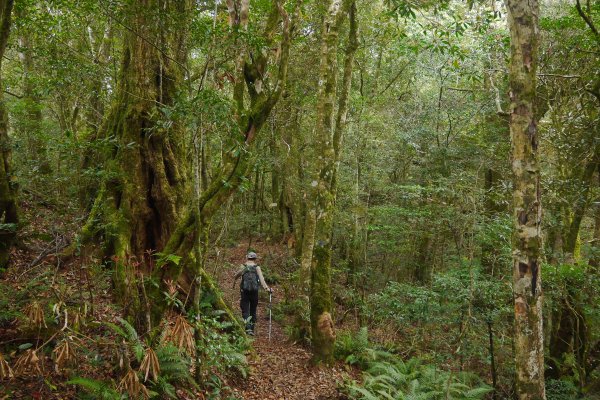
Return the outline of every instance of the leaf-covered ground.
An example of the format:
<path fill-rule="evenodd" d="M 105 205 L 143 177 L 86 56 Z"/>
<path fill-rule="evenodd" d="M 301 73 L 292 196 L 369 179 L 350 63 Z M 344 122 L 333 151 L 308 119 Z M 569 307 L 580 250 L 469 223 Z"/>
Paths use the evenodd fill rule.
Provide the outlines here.
<path fill-rule="evenodd" d="M 13 261 L 10 269 L 0 276 L 1 294 L 6 296 L 0 303 L 5 305 L 0 323 L 0 352 L 13 367 L 24 351 L 18 345 L 39 348 L 39 371 L 31 368 L 18 374 L 13 380 L 0 381 L 0 400 L 17 399 L 78 399 L 76 387 L 66 383 L 71 376 L 83 376 L 104 381 L 118 382 L 113 368 L 119 361 L 111 346 L 117 339 L 103 323 L 116 321 L 119 315 L 119 307 L 112 303 L 110 273 L 106 267 L 90 267 L 100 261 L 81 257 L 65 262 L 54 255 L 71 240 L 79 228 L 80 220 L 73 216 L 66 217 L 54 206 L 43 207 L 23 202 L 22 211 L 24 226 L 20 233 L 21 244 L 13 253 Z M 268 297 L 263 291 L 259 305 L 257 335 L 252 339 L 253 351 L 248 357 L 251 374 L 244 380 L 238 376 L 223 377 L 231 389 L 222 392 L 239 399 L 343 399 L 339 391 L 341 383 L 355 373 L 340 364 L 333 367 L 311 366 L 309 349 L 289 341 L 281 324 L 273 319 L 270 341 L 268 337 L 269 319 Z M 217 257 L 211 257 L 210 272 L 216 275 L 229 304 L 239 314 L 239 281 L 233 286 L 233 274 L 244 260 L 246 244 L 220 250 Z M 269 273 L 285 273 L 280 269 L 287 259 L 287 248 L 278 244 L 269 245 L 261 242 L 252 246 L 269 259 Z M 13 310 L 22 313 L 34 301 L 41 303 L 49 328 L 25 329 L 18 314 L 12 315 Z M 70 364 L 56 369 L 53 350 L 64 337 L 69 337 L 74 346 L 75 358 Z M 60 314 L 54 323 L 50 310 L 59 298 L 62 302 Z M 273 307 L 283 299 L 283 290 L 275 283 L 274 290 Z M 62 319 L 66 309 L 68 313 L 69 328 L 52 336 L 63 324 Z M 71 330 L 75 313 L 83 317 L 80 329 Z M 177 391 L 181 399 L 190 399 L 189 394 Z M 91 305 L 83 315 L 82 303 Z M 201 392 L 197 392 L 197 399 L 208 398 Z"/>
<path fill-rule="evenodd" d="M 251 374 L 247 379 L 235 381 L 234 391 L 240 398 L 248 400 L 270 399 L 277 400 L 321 400 L 342 398 L 339 389 L 341 383 L 350 376 L 343 366 L 339 364 L 333 367 L 313 366 L 310 362 L 311 355 L 309 350 L 288 340 L 283 328 L 279 322 L 272 320 L 271 341 L 268 337 L 269 317 L 268 297 L 265 293 L 261 293 L 258 310 L 258 320 L 256 336 L 253 340 L 253 346 L 257 355 L 250 358 Z M 219 281 L 230 304 L 239 312 L 239 280 L 233 285 L 233 277 L 240 264 L 245 261 L 245 245 L 239 245 L 229 250 L 226 257 L 229 267 L 220 274 Z M 254 246 L 264 254 L 268 253 L 272 259 L 281 260 L 285 257 L 284 251 L 277 246 L 270 246 L 262 243 Z M 277 285 L 271 285 L 274 291 L 272 308 L 282 300 L 283 292 Z"/>

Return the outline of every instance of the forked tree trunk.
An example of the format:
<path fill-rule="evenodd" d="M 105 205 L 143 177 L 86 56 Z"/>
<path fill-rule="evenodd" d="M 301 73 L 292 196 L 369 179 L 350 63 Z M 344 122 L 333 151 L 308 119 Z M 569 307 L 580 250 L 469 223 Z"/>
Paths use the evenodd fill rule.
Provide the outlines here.
<path fill-rule="evenodd" d="M 506 0 L 511 41 L 511 58 L 509 70 L 510 94 L 510 124 L 513 179 L 513 289 L 515 318 L 514 333 L 516 376 L 516 387 L 520 400 L 541 400 L 545 398 L 541 271 L 541 234 L 540 227 L 541 217 L 540 176 L 537 158 L 538 142 L 537 121 L 535 115 L 536 81 L 539 34 L 539 4 L 537 0 Z"/>
<path fill-rule="evenodd" d="M 101 187 L 82 235 L 84 240 L 100 236 L 105 244 L 105 254 L 112 255 L 115 263 L 114 280 L 117 294 L 126 306 L 126 313 L 139 310 L 139 298 L 136 283 L 137 272 L 147 273 L 148 263 L 144 262 L 150 252 L 163 250 L 180 217 L 186 181 L 182 144 L 184 140 L 182 127 L 163 114 L 163 110 L 173 105 L 183 74 L 182 66 L 186 56 L 186 19 L 190 9 L 190 0 L 167 2 L 160 0 L 144 0 L 126 5 L 127 25 L 132 29 L 126 30 L 119 83 L 115 101 L 108 116 L 102 135 L 115 137 L 117 142 L 107 166 L 110 176 Z"/>
<path fill-rule="evenodd" d="M 216 289 L 212 280 L 206 273 L 204 268 L 209 242 L 208 234 L 213 217 L 218 211 L 238 189 L 252 168 L 251 155 L 258 135 L 282 93 L 287 79 L 287 71 L 292 23 L 286 11 L 282 0 L 274 0 L 262 35 L 265 40 L 264 48 L 281 47 L 276 76 L 271 81 L 271 88 L 264 79 L 269 59 L 269 51 L 260 51 L 251 58 L 246 51 L 240 51 L 240 58 L 237 62 L 238 68 L 234 92 L 235 113 L 238 126 L 232 130 L 225 150 L 220 171 L 202 192 L 193 209 L 186 212 L 186 216 L 180 221 L 164 248 L 163 253 L 181 256 L 180 262 L 169 262 L 161 268 L 155 269 L 153 276 L 160 284 L 161 288 L 156 287 L 149 288 L 149 295 L 153 301 L 153 320 L 158 320 L 166 307 L 162 293 L 162 287 L 168 281 L 179 282 L 183 288 L 194 292 L 193 298 L 200 298 L 199 291 L 211 294 L 214 307 L 230 312 L 230 319 L 235 320 Z M 227 2 L 232 27 L 245 29 L 248 19 L 248 1 L 239 2 L 231 0 Z M 277 44 L 274 39 L 279 26 L 282 21 L 281 41 Z M 293 2 L 294 18 L 297 17 L 297 2 Z M 249 104 L 245 104 L 245 98 L 249 98 Z M 195 248 L 200 242 L 200 250 Z"/>
<path fill-rule="evenodd" d="M 3 98 L 3 94 L 0 90 L 0 271 L 7 267 L 11 247 L 15 239 L 18 221 L 16 191 L 12 178 L 11 163 L 11 147 L 8 135 L 8 116 Z M 11 24 L 11 15 L 13 7 L 13 0 L 0 0 L 0 75 L 2 71 L 2 62 L 4 58 L 5 51 L 9 36 Z"/>
<path fill-rule="evenodd" d="M 102 124 L 105 119 L 106 108 L 102 96 L 106 84 L 103 82 L 102 75 L 98 74 L 90 84 L 90 88 L 88 98 L 84 109 L 83 118 L 85 122 L 86 129 L 82 139 L 87 143 L 82 152 L 80 168 L 82 172 L 90 168 L 94 168 L 105 163 L 105 158 L 95 150 L 93 145 L 95 141 L 99 139 L 99 134 L 103 133 Z M 113 35 L 113 29 L 110 25 L 96 41 L 91 32 L 89 33 L 90 51 L 95 63 L 102 65 L 106 64 L 110 58 L 111 54 Z M 98 191 L 97 179 L 91 178 L 85 174 L 79 173 L 78 192 L 79 203 L 81 207 L 88 211 L 90 210 Z"/>

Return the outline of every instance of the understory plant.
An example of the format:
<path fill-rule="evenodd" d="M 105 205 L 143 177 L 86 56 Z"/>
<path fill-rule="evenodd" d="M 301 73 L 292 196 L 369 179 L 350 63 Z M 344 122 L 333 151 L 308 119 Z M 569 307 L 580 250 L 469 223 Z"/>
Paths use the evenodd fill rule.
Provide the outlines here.
<path fill-rule="evenodd" d="M 98 380 L 85 377 L 74 377 L 68 383 L 76 385 L 83 389 L 82 398 L 99 399 L 178 398 L 177 389 L 182 389 L 191 395 L 202 388 L 208 394 L 208 398 L 220 398 L 221 393 L 227 389 L 221 377 L 233 369 L 243 376 L 247 374 L 246 360 L 244 355 L 245 343 L 222 333 L 226 326 L 218 320 L 218 316 L 204 316 L 191 325 L 183 315 L 178 315 L 174 321 L 167 323 L 161 335 L 153 341 L 141 339 L 134 327 L 124 319 L 118 319 L 118 323 L 105 323 L 119 338 L 118 344 L 119 363 L 124 373 L 119 382 L 112 380 Z M 194 357 L 200 357 L 199 363 L 194 363 Z M 196 329 L 201 335 L 194 336 Z M 200 382 L 194 379 L 193 372 Z"/>
<path fill-rule="evenodd" d="M 348 395 L 351 399 L 364 400 L 379 400 L 383 399 L 396 400 L 459 400 L 482 399 L 493 389 L 482 383 L 477 376 L 470 374 L 442 371 L 434 366 L 423 364 L 421 360 L 414 358 L 405 362 L 399 358 L 391 359 L 373 362 L 364 374 L 364 382 L 360 384 L 355 382 L 347 386 Z"/>

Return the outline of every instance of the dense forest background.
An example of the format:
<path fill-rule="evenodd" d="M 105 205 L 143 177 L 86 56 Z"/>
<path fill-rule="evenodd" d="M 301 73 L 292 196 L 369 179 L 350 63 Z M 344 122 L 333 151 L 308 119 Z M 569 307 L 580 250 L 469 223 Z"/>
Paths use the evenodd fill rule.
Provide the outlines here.
<path fill-rule="evenodd" d="M 600 399 L 600 3 L 592 0 L 481 1 L 119 0 L 0 0 L 1 25 L 0 170 L 0 398 L 65 398 L 506 399 Z M 249 250 L 256 251 L 267 281 L 274 289 L 274 337 L 266 339 L 267 319 L 260 319 L 257 339 L 245 337 L 232 278 Z M 261 293 L 261 312 L 267 312 L 268 294 Z"/>

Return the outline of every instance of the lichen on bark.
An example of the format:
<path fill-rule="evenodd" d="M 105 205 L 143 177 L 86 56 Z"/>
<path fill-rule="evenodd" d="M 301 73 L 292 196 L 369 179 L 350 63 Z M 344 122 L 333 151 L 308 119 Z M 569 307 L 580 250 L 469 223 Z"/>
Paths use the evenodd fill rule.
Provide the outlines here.
<path fill-rule="evenodd" d="M 538 147 L 536 109 L 536 79 L 539 33 L 538 23 L 539 5 L 538 0 L 506 0 L 511 41 L 511 55 L 509 74 L 511 106 L 510 117 L 511 148 L 513 179 L 513 265 L 514 331 L 516 378 L 516 386 L 519 398 L 523 400 L 545 400 L 544 371 L 544 347 L 543 343 L 541 271 L 542 263 L 540 225 L 541 221 L 540 177 L 537 155 Z"/>

